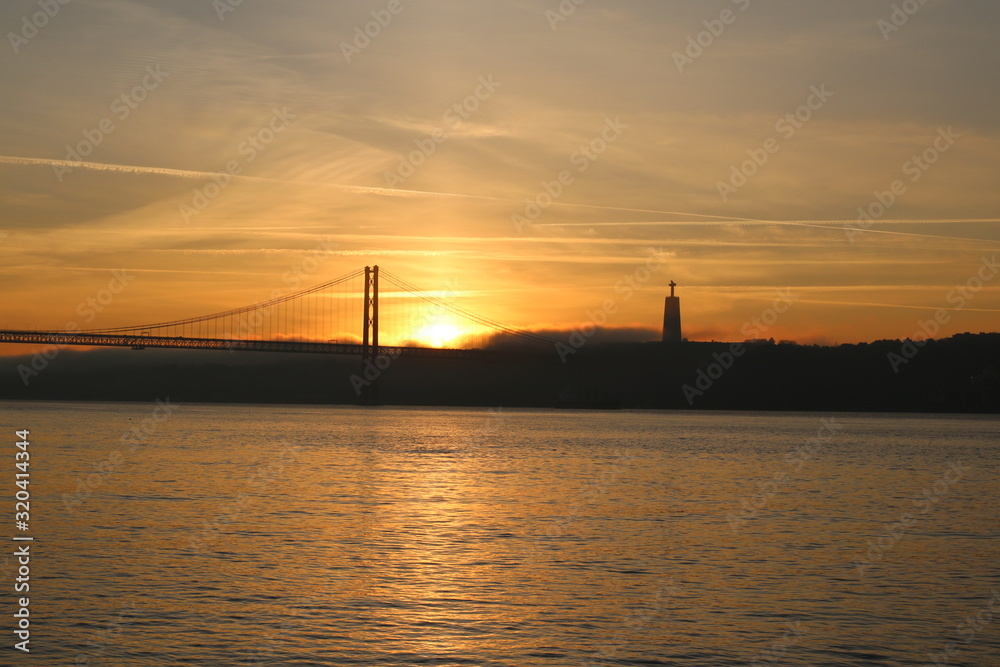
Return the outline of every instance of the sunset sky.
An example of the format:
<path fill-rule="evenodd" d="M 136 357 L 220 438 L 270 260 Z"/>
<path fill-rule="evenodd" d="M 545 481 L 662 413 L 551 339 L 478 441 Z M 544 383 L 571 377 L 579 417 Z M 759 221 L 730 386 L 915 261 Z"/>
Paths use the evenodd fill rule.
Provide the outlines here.
<path fill-rule="evenodd" d="M 283 286 L 282 276 L 322 247 L 320 266 L 304 284 L 322 282 L 375 263 L 427 290 L 448 292 L 459 306 L 525 329 L 572 329 L 610 298 L 620 305 L 607 326 L 659 330 L 668 282 L 678 282 L 686 336 L 693 340 L 744 340 L 743 327 L 788 289 L 798 300 L 764 336 L 805 342 L 849 342 L 909 336 L 940 307 L 955 309 L 941 334 L 998 330 L 1000 276 L 960 301 L 953 296 L 1000 248 L 1000 39 L 1000 5 L 994 0 L 929 0 L 908 16 L 887 0 L 622 0 L 508 0 L 288 1 L 134 0 L 9 0 L 0 5 L 4 42 L 0 49 L 0 273 L 4 287 L 0 327 L 60 328 L 122 268 L 135 277 L 92 324 L 105 328 L 193 316 L 261 301 Z M 630 298 L 614 287 L 653 258 L 662 263 Z M 854 230 L 860 207 L 876 213 L 869 227 Z M 895 202 L 879 215 L 876 193 L 892 193 Z"/>

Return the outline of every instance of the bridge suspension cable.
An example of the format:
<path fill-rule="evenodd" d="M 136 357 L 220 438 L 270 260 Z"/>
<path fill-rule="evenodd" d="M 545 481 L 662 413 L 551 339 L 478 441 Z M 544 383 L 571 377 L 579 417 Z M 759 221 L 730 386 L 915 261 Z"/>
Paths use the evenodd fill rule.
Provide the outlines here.
<path fill-rule="evenodd" d="M 494 331 L 507 334 L 537 343 L 548 345 L 555 345 L 558 341 L 530 332 L 510 327 L 460 307 L 432 294 L 422 290 L 405 280 L 381 268 L 381 276 L 395 286 L 415 296 L 440 308 L 465 319 L 469 320 Z"/>
<path fill-rule="evenodd" d="M 351 273 L 321 284 L 266 301 L 256 303 L 243 307 L 191 318 L 136 326 L 95 329 L 86 329 L 85 333 L 120 333 L 136 331 L 150 331 L 167 328 L 177 328 L 213 320 L 219 320 L 242 315 L 256 311 L 269 310 L 281 304 L 296 300 L 308 295 L 323 291 L 335 286 L 340 285 L 360 276 L 364 273 L 364 269 L 360 269 Z"/>

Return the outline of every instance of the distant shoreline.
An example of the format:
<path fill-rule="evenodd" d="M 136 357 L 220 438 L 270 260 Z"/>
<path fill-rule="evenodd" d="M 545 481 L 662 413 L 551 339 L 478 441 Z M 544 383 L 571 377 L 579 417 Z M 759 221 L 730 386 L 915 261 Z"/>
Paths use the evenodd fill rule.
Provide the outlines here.
<path fill-rule="evenodd" d="M 446 407 L 513 407 L 572 410 L 618 409 L 933 414 L 1000 414 L 1000 334 L 967 334 L 917 345 L 911 341 L 883 341 L 827 347 L 770 343 L 623 343 L 587 345 L 566 356 L 506 357 L 502 355 L 449 359 L 399 357 L 376 375 L 364 380 L 361 359 L 351 356 L 164 350 L 103 350 L 60 354 L 45 370 L 26 378 L 17 371 L 30 357 L 0 359 L 0 399 L 147 402 L 168 396 L 177 402 L 249 405 L 362 405 Z"/>

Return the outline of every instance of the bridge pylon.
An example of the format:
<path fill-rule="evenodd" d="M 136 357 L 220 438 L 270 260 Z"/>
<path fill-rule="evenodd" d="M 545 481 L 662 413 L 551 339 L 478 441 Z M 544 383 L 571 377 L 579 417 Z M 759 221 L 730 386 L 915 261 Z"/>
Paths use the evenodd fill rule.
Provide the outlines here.
<path fill-rule="evenodd" d="M 365 285 L 362 356 L 362 377 L 367 369 L 375 367 L 376 359 L 379 353 L 379 268 L 376 264 L 374 267 L 365 266 Z M 364 389 L 362 396 L 362 403 L 374 403 L 378 401 L 378 377 L 376 376 Z"/>

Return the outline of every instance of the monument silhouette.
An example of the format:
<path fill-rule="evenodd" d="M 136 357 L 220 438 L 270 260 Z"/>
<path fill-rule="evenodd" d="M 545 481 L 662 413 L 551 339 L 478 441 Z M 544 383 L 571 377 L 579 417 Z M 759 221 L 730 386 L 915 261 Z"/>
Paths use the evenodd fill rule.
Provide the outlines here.
<path fill-rule="evenodd" d="M 671 289 L 670 296 L 665 298 L 665 304 L 662 337 L 662 342 L 667 343 L 680 343 L 682 340 L 680 308 L 680 298 L 675 295 L 675 289 L 677 285 L 673 280 L 669 285 Z"/>

